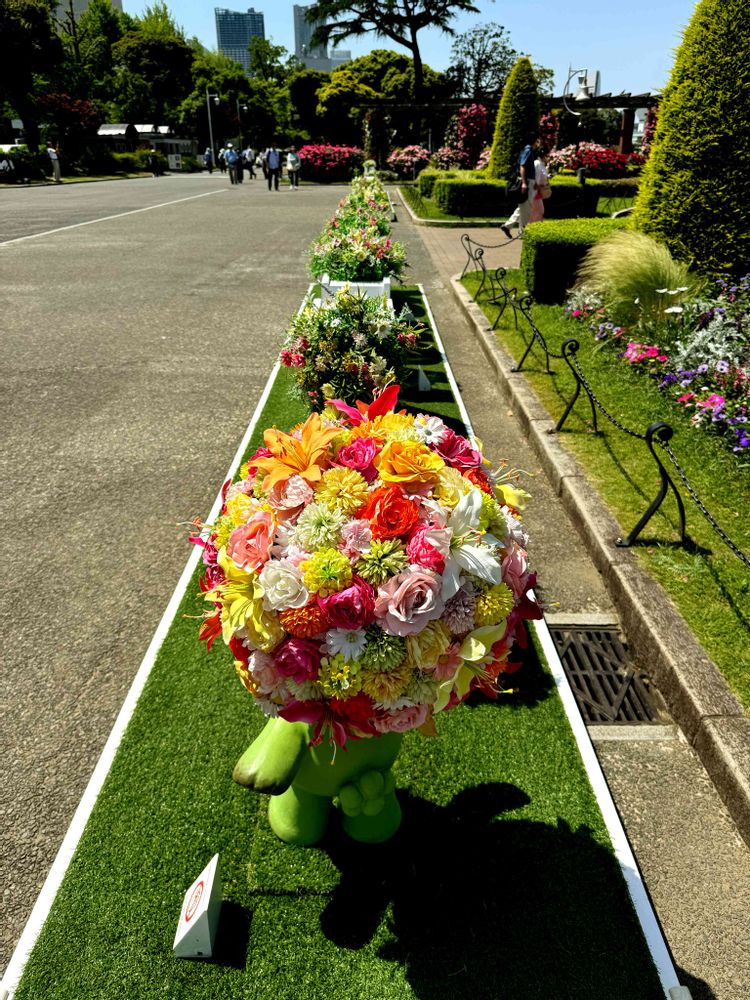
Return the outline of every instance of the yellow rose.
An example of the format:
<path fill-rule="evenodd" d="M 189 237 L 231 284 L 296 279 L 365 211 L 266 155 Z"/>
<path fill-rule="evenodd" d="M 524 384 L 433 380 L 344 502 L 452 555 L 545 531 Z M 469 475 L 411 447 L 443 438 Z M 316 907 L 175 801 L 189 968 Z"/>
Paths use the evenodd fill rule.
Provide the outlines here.
<path fill-rule="evenodd" d="M 380 478 L 384 483 L 412 484 L 428 486 L 437 482 L 441 471 L 445 465 L 444 461 L 435 453 L 423 445 L 413 442 L 394 441 L 387 443 L 374 462 Z"/>

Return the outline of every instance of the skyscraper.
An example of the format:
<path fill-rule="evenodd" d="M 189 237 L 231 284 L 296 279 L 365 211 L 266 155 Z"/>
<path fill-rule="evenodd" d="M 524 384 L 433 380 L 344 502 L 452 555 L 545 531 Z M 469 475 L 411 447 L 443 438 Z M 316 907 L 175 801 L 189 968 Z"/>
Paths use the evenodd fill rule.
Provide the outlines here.
<path fill-rule="evenodd" d="M 325 46 L 317 46 L 313 48 L 311 41 L 316 25 L 306 21 L 305 14 L 308 8 L 304 6 L 295 4 L 293 8 L 295 43 L 295 55 L 298 60 L 304 62 L 306 58 L 315 59 L 327 59 L 328 54 Z"/>
<path fill-rule="evenodd" d="M 242 65 L 247 73 L 250 69 L 249 43 L 252 37 L 265 38 L 264 19 L 263 13 L 251 8 L 245 13 L 227 9 L 215 8 L 215 15 L 217 35 L 217 44 L 219 51 Z"/>

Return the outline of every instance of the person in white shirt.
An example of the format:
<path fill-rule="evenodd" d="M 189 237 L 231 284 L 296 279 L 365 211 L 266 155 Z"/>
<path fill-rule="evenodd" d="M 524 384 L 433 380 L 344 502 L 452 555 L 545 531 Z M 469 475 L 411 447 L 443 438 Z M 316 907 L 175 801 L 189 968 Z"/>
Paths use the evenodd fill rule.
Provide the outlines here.
<path fill-rule="evenodd" d="M 543 221 L 544 216 L 544 201 L 552 195 L 546 163 L 548 155 L 546 149 L 539 149 L 534 165 L 535 173 L 535 189 L 532 201 L 529 222 Z"/>
<path fill-rule="evenodd" d="M 287 156 L 287 169 L 290 185 L 290 190 L 297 190 L 299 183 L 299 173 L 301 165 L 301 160 L 295 146 L 291 146 Z"/>
<path fill-rule="evenodd" d="M 252 147 L 248 145 L 248 147 L 244 150 L 242 155 L 244 166 L 248 170 L 251 179 L 255 179 L 255 152 Z"/>
<path fill-rule="evenodd" d="M 59 154 L 59 145 L 53 146 L 50 145 L 47 149 L 47 153 L 50 158 L 54 182 L 57 184 L 61 184 L 61 174 Z"/>

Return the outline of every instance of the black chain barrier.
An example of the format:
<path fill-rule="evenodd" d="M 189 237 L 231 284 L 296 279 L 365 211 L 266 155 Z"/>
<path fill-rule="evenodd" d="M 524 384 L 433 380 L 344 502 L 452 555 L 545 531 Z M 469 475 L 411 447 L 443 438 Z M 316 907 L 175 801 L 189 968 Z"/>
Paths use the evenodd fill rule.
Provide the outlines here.
<path fill-rule="evenodd" d="M 550 359 L 565 360 L 575 380 L 575 389 L 552 433 L 561 431 L 583 388 L 590 402 L 594 433 L 598 433 L 597 410 L 616 428 L 630 437 L 645 442 L 659 470 L 660 482 L 658 493 L 632 531 L 624 538 L 616 538 L 616 545 L 623 547 L 630 547 L 656 512 L 671 489 L 677 503 L 680 525 L 680 544 L 687 547 L 691 542 L 687 535 L 685 509 L 681 494 L 655 449 L 655 443 L 667 454 L 690 498 L 715 532 L 733 553 L 750 569 L 750 559 L 721 527 L 707 508 L 688 478 L 669 443 L 674 434 L 673 428 L 662 420 L 651 424 L 643 434 L 626 426 L 608 411 L 596 394 L 581 366 L 577 354 L 580 344 L 575 338 L 566 339 L 562 345 L 562 354 L 552 352 L 531 317 L 532 297 L 526 294 L 519 302 L 519 309 L 529 323 L 531 335 L 521 360 L 514 370 L 520 371 L 534 344 L 538 344 L 545 353 L 547 374 L 554 374 L 550 368 Z"/>
<path fill-rule="evenodd" d="M 468 257 L 461 275 L 461 279 L 469 272 L 481 272 L 481 281 L 473 297 L 475 302 L 479 302 L 486 285 L 489 289 L 488 296 L 485 304 L 500 306 L 491 328 L 495 330 L 506 308 L 509 304 L 513 310 L 515 328 L 518 329 L 517 304 L 517 288 L 508 288 L 505 279 L 508 271 L 503 267 L 488 269 L 485 259 L 485 250 L 498 248 L 504 244 L 490 245 L 480 244 L 467 234 L 461 236 L 461 243 Z"/>

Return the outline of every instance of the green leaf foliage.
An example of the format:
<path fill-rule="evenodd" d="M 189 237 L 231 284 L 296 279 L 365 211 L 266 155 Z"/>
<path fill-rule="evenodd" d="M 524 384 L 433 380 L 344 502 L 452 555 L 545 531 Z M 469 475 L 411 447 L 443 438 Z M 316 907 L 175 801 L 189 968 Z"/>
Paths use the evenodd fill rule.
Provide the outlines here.
<path fill-rule="evenodd" d="M 506 180 L 517 171 L 518 157 L 529 137 L 538 133 L 540 110 L 538 84 L 531 62 L 527 57 L 522 57 L 515 65 L 509 76 L 498 111 L 490 159 L 487 171 L 491 178 Z"/>
<path fill-rule="evenodd" d="M 706 274 L 747 272 L 750 255 L 750 224 L 747 213 L 750 202 L 750 118 L 748 114 L 748 94 L 750 90 L 750 64 L 748 42 L 750 35 L 750 7 L 745 0 L 701 0 L 686 30 L 664 96 L 650 158 L 645 168 L 635 213 L 635 226 L 665 243 L 675 255 Z"/>

